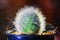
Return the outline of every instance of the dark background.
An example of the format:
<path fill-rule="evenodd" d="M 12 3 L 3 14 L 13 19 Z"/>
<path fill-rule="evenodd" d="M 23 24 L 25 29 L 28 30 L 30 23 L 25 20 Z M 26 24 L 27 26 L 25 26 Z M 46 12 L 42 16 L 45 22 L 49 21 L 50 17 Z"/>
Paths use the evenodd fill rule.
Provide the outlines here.
<path fill-rule="evenodd" d="M 55 26 L 53 27 L 58 27 L 57 31 L 58 29 L 57 34 L 58 35 L 60 35 L 60 4 L 59 6 L 60 2 L 59 0 L 0 0 L 0 38 L 1 40 L 5 40 L 6 38 L 6 37 L 3 33 L 5 29 L 7 26 L 8 24 L 11 28 L 12 22 L 13 21 L 17 11 L 19 10 L 17 9 L 21 9 L 20 8 L 25 6 L 25 5 L 39 7 L 43 12 L 43 13 L 47 19 L 46 18 L 47 23 L 49 23 L 53 25 Z"/>

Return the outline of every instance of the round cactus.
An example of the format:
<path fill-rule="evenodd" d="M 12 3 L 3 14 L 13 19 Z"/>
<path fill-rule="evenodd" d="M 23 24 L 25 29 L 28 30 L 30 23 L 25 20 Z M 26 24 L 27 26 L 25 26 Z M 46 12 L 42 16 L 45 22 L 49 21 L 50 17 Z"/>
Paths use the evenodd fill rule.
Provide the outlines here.
<path fill-rule="evenodd" d="M 40 32 L 40 33 L 45 30 L 45 17 L 43 17 L 42 13 L 41 15 L 42 12 L 37 9 L 39 8 L 30 7 L 27 7 L 23 8 L 17 12 L 15 19 L 16 20 L 12 23 L 14 24 L 16 28 L 18 33 L 21 34 L 33 34 L 38 32 L 39 30 Z"/>

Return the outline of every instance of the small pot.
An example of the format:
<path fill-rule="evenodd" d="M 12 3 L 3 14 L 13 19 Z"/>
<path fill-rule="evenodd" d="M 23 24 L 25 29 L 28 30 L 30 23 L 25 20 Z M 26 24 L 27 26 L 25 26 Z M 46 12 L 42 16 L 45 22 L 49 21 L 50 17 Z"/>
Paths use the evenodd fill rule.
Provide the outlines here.
<path fill-rule="evenodd" d="M 11 34 L 7 34 L 7 40 L 54 40 L 54 34 L 50 35 L 17 35 Z"/>

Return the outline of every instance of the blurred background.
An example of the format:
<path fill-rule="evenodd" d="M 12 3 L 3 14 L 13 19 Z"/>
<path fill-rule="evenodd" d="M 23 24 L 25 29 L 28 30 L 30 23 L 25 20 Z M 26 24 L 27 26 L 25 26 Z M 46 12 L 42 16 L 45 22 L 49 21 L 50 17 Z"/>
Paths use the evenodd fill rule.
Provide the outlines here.
<path fill-rule="evenodd" d="M 53 25 L 55 26 L 53 27 L 58 27 L 56 33 L 57 31 L 56 37 L 55 35 L 55 40 L 60 40 L 59 38 L 60 36 L 57 35 L 60 35 L 60 4 L 59 6 L 60 2 L 59 0 L 0 0 L 0 40 L 6 40 L 6 35 L 3 33 L 6 27 L 14 27 L 12 23 L 12 20 L 13 22 L 15 15 L 16 17 L 16 13 L 18 10 L 19 9 L 22 7 L 27 6 L 25 5 L 29 6 L 33 6 L 38 7 L 40 8 L 47 19 L 46 18 L 47 23 L 49 23 Z"/>

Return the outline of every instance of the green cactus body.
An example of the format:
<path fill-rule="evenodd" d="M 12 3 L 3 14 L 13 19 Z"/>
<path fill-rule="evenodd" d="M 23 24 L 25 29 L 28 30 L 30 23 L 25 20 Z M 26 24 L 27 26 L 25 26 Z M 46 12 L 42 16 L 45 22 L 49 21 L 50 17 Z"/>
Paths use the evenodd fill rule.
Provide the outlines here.
<path fill-rule="evenodd" d="M 28 33 L 30 30 L 32 32 L 34 28 L 35 25 L 32 25 L 33 15 L 31 15 L 31 16 L 27 21 L 24 28 L 23 32 L 26 33 Z"/>

